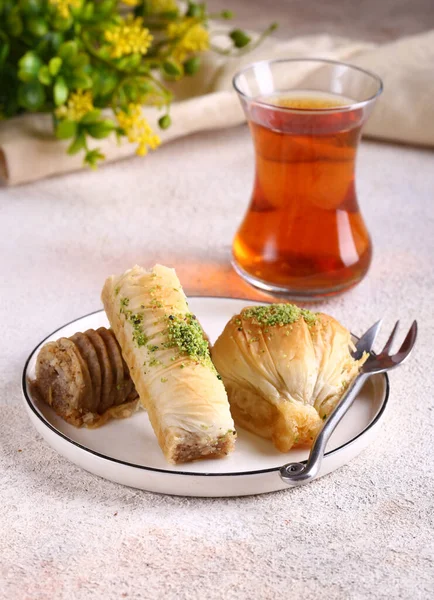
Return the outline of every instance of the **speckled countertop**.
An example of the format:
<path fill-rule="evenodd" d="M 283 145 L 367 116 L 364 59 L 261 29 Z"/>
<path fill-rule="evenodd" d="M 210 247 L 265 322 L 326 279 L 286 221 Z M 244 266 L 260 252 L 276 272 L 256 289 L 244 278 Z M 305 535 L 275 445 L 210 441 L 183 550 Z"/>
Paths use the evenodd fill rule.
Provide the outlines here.
<path fill-rule="evenodd" d="M 204 292 L 212 286 L 213 294 L 251 295 L 227 268 L 232 236 L 245 209 L 252 176 L 252 148 L 246 127 L 193 136 L 170 144 L 144 160 L 137 158 L 104 168 L 95 173 L 80 173 L 0 191 L 1 329 L 0 362 L 0 600 L 18 600 L 158 598 L 176 599 L 296 599 L 429 598 L 434 597 L 433 532 L 434 465 L 433 373 L 434 213 L 434 154 L 428 150 L 366 142 L 361 145 L 358 167 L 358 185 L 362 208 L 373 237 L 375 256 L 369 276 L 355 290 L 320 305 L 358 333 L 380 316 L 385 316 L 385 331 L 400 317 L 405 328 L 415 316 L 420 321 L 420 336 L 412 360 L 391 375 L 391 406 L 378 440 L 350 464 L 305 488 L 242 499 L 189 499 L 160 496 L 115 485 L 83 471 L 55 453 L 34 431 L 20 401 L 20 375 L 25 358 L 40 339 L 63 323 L 99 307 L 99 293 L 104 278 L 137 262 L 150 263 L 155 260 L 177 266 L 188 293 Z M 421 14 L 430 7 L 422 1 L 414 4 Z M 283 12 L 285 2 L 275 3 Z"/>

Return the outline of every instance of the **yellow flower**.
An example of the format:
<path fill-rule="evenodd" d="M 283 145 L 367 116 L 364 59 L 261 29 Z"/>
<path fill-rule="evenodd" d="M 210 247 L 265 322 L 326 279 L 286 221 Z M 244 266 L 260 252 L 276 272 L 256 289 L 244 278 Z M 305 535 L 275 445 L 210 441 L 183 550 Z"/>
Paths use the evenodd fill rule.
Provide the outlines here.
<path fill-rule="evenodd" d="M 94 109 L 93 103 L 92 92 L 90 91 L 83 91 L 81 90 L 71 94 L 66 105 L 61 106 L 55 110 L 56 118 L 78 121 L 86 114 L 90 111 Z"/>
<path fill-rule="evenodd" d="M 118 58 L 135 53 L 146 54 L 152 42 L 153 38 L 148 29 L 143 27 L 143 19 L 140 17 L 134 18 L 133 15 L 128 15 L 121 25 L 117 25 L 105 32 L 104 36 L 106 41 L 112 46 L 111 53 L 112 58 Z"/>
<path fill-rule="evenodd" d="M 147 120 L 143 117 L 140 105 L 134 104 L 130 104 L 128 108 L 128 112 L 123 111 L 119 111 L 116 116 L 120 127 L 124 130 L 129 142 L 138 143 L 136 153 L 141 156 L 147 155 L 148 147 L 153 150 L 157 148 L 161 143 L 160 137 L 153 132 Z"/>
<path fill-rule="evenodd" d="M 181 22 L 169 24 L 167 30 L 168 37 L 172 40 L 179 39 L 172 53 L 173 58 L 181 62 L 185 60 L 189 54 L 196 52 L 207 50 L 209 47 L 209 33 L 201 24 L 195 23 L 194 19 L 187 18 Z"/>
<path fill-rule="evenodd" d="M 81 0 L 49 0 L 49 4 L 56 7 L 59 14 L 62 18 L 67 19 L 70 15 L 70 7 L 79 8 L 81 4 Z"/>
<path fill-rule="evenodd" d="M 137 6 L 140 2 L 140 0 L 122 0 L 122 3 L 128 6 L 133 7 Z"/>

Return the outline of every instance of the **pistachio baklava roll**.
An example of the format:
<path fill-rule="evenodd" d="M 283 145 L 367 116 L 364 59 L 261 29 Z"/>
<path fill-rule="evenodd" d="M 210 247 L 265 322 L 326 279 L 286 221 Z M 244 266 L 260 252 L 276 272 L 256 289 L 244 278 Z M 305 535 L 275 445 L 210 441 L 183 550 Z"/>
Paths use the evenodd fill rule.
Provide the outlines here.
<path fill-rule="evenodd" d="M 206 457 L 221 457 L 230 453 L 234 448 L 235 432 L 225 388 L 211 360 L 208 343 L 200 325 L 194 315 L 190 313 L 185 295 L 174 270 L 157 264 L 151 271 L 137 266 L 117 277 L 111 276 L 106 280 L 102 293 L 102 298 L 109 321 L 118 341 L 143 406 L 147 409 L 150 420 L 161 448 L 167 460 L 172 463 L 180 463 Z"/>

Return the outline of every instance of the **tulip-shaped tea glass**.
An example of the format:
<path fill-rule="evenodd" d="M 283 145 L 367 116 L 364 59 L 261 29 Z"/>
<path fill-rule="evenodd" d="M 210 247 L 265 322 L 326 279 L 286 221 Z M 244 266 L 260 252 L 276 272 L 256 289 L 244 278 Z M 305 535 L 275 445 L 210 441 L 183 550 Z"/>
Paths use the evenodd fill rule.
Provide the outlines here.
<path fill-rule="evenodd" d="M 256 164 L 255 182 L 250 205 L 233 243 L 233 263 L 236 270 L 250 283 L 268 291 L 309 298 L 342 292 L 358 283 L 365 275 L 370 265 L 372 250 L 370 237 L 359 209 L 355 186 L 355 159 L 362 128 L 382 90 L 381 80 L 375 75 L 354 66 L 326 60 L 289 59 L 254 63 L 236 74 L 233 82 L 248 120 L 255 148 Z"/>

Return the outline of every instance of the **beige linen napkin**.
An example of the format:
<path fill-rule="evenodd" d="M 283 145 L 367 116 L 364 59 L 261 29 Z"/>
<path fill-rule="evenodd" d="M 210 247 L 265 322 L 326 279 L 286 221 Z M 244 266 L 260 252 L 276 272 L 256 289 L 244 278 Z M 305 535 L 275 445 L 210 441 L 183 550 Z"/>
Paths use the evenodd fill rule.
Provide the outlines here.
<path fill-rule="evenodd" d="M 380 139 L 434 147 L 434 30 L 425 33 L 378 46 L 370 43 L 356 42 L 326 35 L 310 36 L 284 42 L 270 39 L 256 50 L 240 59 L 222 59 L 219 55 L 207 54 L 203 70 L 196 76 L 182 80 L 174 89 L 178 100 L 173 105 L 171 113 L 173 125 L 161 134 L 163 143 L 194 132 L 233 126 L 242 123 L 245 119 L 231 82 L 234 73 L 242 66 L 256 60 L 277 58 L 315 57 L 342 60 L 377 73 L 384 81 L 384 92 L 365 129 L 365 134 Z M 26 182 L 82 168 L 82 157 L 66 155 L 67 142 L 58 141 L 53 137 L 51 116 L 39 114 L 28 114 L 0 123 L 0 178 L 10 185 Z M 119 145 L 113 138 L 94 142 L 105 154 L 108 162 L 133 155 L 136 147 L 124 141 Z M 153 125 L 160 114 L 153 108 L 147 108 L 143 111 Z"/>

